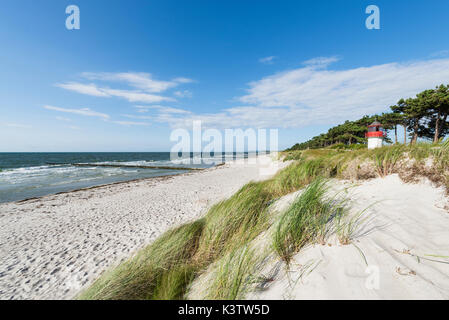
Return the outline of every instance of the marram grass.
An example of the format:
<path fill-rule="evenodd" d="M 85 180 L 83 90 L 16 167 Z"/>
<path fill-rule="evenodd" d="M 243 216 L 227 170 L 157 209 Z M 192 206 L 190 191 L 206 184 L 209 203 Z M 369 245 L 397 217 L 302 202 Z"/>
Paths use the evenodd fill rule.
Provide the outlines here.
<path fill-rule="evenodd" d="M 210 262 L 226 253 L 244 245 L 255 238 L 261 232 L 267 228 L 268 218 L 268 213 L 267 209 L 274 196 L 270 192 L 266 182 L 251 182 L 242 188 L 230 198 L 215 205 L 211 208 L 205 217 L 205 224 L 204 231 L 200 240 L 196 258 L 200 260 L 206 260 Z"/>
<path fill-rule="evenodd" d="M 173 288 L 173 279 L 176 278 L 178 282 L 183 281 L 187 278 L 190 283 L 192 272 L 194 266 L 189 266 L 188 262 L 196 251 L 200 237 L 204 227 L 204 220 L 201 219 L 192 223 L 188 224 L 167 232 L 150 245 L 138 252 L 136 256 L 107 272 L 102 276 L 90 287 L 79 296 L 80 299 L 150 299 L 162 297 L 171 299 L 183 297 L 173 293 L 182 293 L 182 288 L 177 289 Z"/>
<path fill-rule="evenodd" d="M 328 186 L 326 181 L 322 179 L 317 179 L 311 183 L 281 216 L 276 226 L 273 238 L 273 247 L 276 253 L 288 264 L 293 255 L 308 244 L 317 242 L 324 243 L 333 230 L 331 230 L 333 220 L 341 220 L 348 210 L 345 200 L 340 200 L 335 197 L 329 199 L 326 195 L 328 190 Z"/>
<path fill-rule="evenodd" d="M 401 171 L 401 161 L 410 157 L 420 163 L 429 158 L 433 160 L 432 174 L 443 180 L 445 185 L 449 188 L 449 141 L 439 144 L 393 145 L 374 150 L 360 149 L 356 150 L 334 149 L 316 149 L 284 154 L 285 158 L 294 162 L 267 181 L 249 183 L 228 199 L 217 204 L 211 208 L 204 218 L 169 231 L 164 234 L 151 244 L 138 252 L 134 257 L 105 273 L 79 296 L 80 299 L 184 299 L 193 280 L 213 263 L 218 262 L 222 265 L 219 273 L 216 278 L 216 288 L 221 288 L 209 297 L 230 299 L 239 298 L 245 290 L 251 268 L 255 263 L 252 259 L 253 253 L 247 246 L 260 234 L 270 227 L 269 205 L 278 198 L 312 184 L 282 218 L 277 227 L 273 242 L 273 246 L 282 259 L 288 261 L 295 252 L 311 241 L 322 241 L 328 231 L 326 221 L 339 215 L 344 211 L 344 205 L 335 201 L 323 198 L 326 188 L 323 180 L 314 181 L 319 178 L 344 178 L 348 171 L 362 170 L 362 164 L 368 163 L 369 176 L 383 176 Z M 342 239 L 348 239 L 352 224 L 343 229 L 342 224 L 339 232 Z M 424 174 L 422 170 L 417 170 L 417 174 Z"/>
<path fill-rule="evenodd" d="M 216 264 L 213 274 L 213 281 L 207 289 L 207 292 L 204 298 L 211 300 L 228 300 L 243 299 L 245 294 L 249 291 L 251 284 L 257 280 L 256 276 L 256 269 L 258 265 L 258 258 L 254 250 L 245 245 L 230 252 L 223 256 Z"/>

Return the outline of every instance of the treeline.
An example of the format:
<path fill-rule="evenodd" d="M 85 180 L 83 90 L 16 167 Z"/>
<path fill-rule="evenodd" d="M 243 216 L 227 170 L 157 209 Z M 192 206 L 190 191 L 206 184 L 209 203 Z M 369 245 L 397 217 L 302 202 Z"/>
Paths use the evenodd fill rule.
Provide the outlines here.
<path fill-rule="evenodd" d="M 355 121 L 347 121 L 344 123 L 330 128 L 327 133 L 320 134 L 305 142 L 296 144 L 288 150 L 300 150 L 326 147 L 331 145 L 338 144 L 350 145 L 355 144 L 365 144 L 367 140 L 364 135 L 367 131 L 367 126 L 376 120 L 381 122 L 386 131 L 394 130 L 394 143 L 398 143 L 398 125 L 404 129 L 404 136 L 403 141 L 407 144 L 407 133 L 408 133 L 411 145 L 415 143 L 419 137 L 437 142 L 449 132 L 449 124 L 448 120 L 449 110 L 449 86 L 441 85 L 433 89 L 426 90 L 418 94 L 414 98 L 400 99 L 396 105 L 390 106 L 391 112 L 378 115 L 367 116 Z M 386 143 L 392 143 L 391 139 L 386 138 Z"/>

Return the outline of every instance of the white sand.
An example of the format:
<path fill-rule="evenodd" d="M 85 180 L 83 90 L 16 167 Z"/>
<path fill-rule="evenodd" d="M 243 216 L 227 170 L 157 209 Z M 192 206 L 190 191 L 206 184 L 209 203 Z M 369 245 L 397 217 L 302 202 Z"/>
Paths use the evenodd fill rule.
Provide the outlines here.
<path fill-rule="evenodd" d="M 118 184 L 46 197 L 21 203 L 0 204 L 0 299 L 71 299 L 84 287 L 88 285 L 100 275 L 102 271 L 128 257 L 170 228 L 202 216 L 212 204 L 231 195 L 249 181 L 267 177 L 268 171 L 263 169 L 270 161 L 268 157 L 261 157 L 256 165 L 238 161 L 229 163 L 224 166 L 203 171 L 166 178 L 157 178 Z"/>
<path fill-rule="evenodd" d="M 350 189 L 348 195 L 351 200 L 354 213 L 365 209 L 374 203 L 364 214 L 370 218 L 356 232 L 357 237 L 353 244 L 342 246 L 335 238 L 325 245 L 309 246 L 295 256 L 289 270 L 282 263 L 277 274 L 265 291 L 249 293 L 248 298 L 265 299 L 449 299 L 449 223 L 448 200 L 442 188 L 436 188 L 425 182 L 417 184 L 405 184 L 395 175 L 363 182 Z M 295 198 L 290 195 L 280 200 L 279 207 L 286 208 Z M 350 186 L 349 182 L 334 181 L 338 190 Z M 277 263 L 272 262 L 266 268 L 273 270 Z"/>

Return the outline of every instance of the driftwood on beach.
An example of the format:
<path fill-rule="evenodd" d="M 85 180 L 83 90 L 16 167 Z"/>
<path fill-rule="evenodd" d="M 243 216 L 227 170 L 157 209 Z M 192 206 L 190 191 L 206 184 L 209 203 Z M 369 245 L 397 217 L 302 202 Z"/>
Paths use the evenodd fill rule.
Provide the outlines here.
<path fill-rule="evenodd" d="M 152 169 L 160 169 L 175 170 L 179 170 L 200 171 L 205 169 L 203 168 L 180 167 L 162 166 L 145 166 L 131 165 L 109 164 L 103 164 L 83 163 L 47 163 L 47 165 L 67 165 L 81 167 L 105 167 L 126 168 L 131 168 Z"/>

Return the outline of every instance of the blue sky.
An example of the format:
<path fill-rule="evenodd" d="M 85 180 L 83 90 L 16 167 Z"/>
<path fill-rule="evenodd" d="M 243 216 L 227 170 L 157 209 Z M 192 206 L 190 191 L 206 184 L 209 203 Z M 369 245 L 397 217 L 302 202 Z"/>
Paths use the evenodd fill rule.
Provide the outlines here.
<path fill-rule="evenodd" d="M 173 128 L 188 127 L 192 120 L 202 120 L 204 127 L 221 129 L 230 128 L 278 128 L 280 149 L 307 139 L 342 121 L 386 110 L 399 99 L 449 81 L 449 4 L 448 0 L 418 1 L 249 1 L 115 1 L 85 0 L 59 1 L 4 0 L 0 7 L 0 151 L 168 151 L 174 143 L 168 139 Z M 381 30 L 368 30 L 365 26 L 365 8 L 372 3 L 380 8 Z M 65 8 L 71 4 L 79 5 L 81 17 L 81 30 L 67 30 Z"/>

